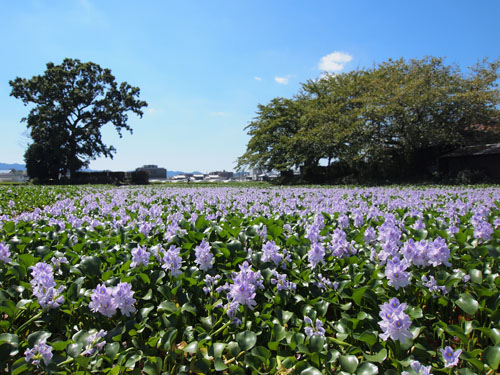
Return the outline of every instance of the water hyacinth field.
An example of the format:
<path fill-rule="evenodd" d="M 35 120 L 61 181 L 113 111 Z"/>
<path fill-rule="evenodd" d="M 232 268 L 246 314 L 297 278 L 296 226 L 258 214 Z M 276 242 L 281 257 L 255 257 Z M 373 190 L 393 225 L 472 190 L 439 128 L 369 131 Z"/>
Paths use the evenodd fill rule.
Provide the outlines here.
<path fill-rule="evenodd" d="M 500 188 L 274 188 L 56 187 L 0 187 L 0 372 L 16 374 L 298 374 L 305 375 L 328 374 L 494 374 L 500 371 Z"/>

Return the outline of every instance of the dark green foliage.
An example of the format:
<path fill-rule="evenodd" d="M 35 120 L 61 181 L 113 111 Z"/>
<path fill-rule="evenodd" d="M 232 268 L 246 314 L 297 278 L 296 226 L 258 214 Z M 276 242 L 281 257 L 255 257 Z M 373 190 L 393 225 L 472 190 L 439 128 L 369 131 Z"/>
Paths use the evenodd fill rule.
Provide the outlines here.
<path fill-rule="evenodd" d="M 246 128 L 251 137 L 246 151 L 238 160 L 238 166 L 285 172 L 293 168 L 300 169 L 302 179 L 306 182 L 378 181 L 416 181 L 420 179 L 429 179 L 437 164 L 438 157 L 460 147 L 476 144 L 499 142 L 500 138 L 499 106 L 500 100 L 498 84 L 500 62 L 481 62 L 466 74 L 457 67 L 445 65 L 443 59 L 430 57 L 420 60 L 390 60 L 373 68 L 327 76 L 304 83 L 300 92 L 292 99 L 276 98 L 266 105 L 259 105 L 256 118 Z M 326 161 L 326 168 L 318 168 L 321 160 Z"/>
<path fill-rule="evenodd" d="M 34 104 L 27 117 L 21 119 L 27 123 L 33 143 L 29 146 L 25 154 L 26 163 L 29 176 L 41 180 L 58 180 L 67 175 L 73 177 L 74 173 L 81 168 L 88 166 L 89 162 L 99 156 L 112 157 L 116 148 L 104 144 L 101 137 L 101 127 L 109 123 L 113 124 L 121 138 L 123 129 L 133 132 L 128 123 L 128 112 L 132 112 L 142 117 L 142 108 L 148 105 L 139 99 L 140 88 L 130 86 L 126 81 L 118 84 L 109 69 L 104 69 L 92 62 L 83 63 L 76 59 L 66 58 L 61 65 L 47 64 L 47 68 L 43 75 L 35 76 L 30 79 L 18 78 L 9 82 L 12 88 L 11 96 L 21 99 L 25 105 Z"/>

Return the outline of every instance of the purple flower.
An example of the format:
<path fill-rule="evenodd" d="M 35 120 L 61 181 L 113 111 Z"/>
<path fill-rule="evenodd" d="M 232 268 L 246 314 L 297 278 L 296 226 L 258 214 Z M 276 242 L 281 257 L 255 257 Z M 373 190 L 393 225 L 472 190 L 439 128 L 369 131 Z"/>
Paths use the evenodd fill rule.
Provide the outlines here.
<path fill-rule="evenodd" d="M 378 324 L 384 332 L 378 335 L 385 341 L 390 337 L 393 340 L 398 340 L 404 343 L 407 339 L 411 339 L 412 335 L 409 330 L 412 322 L 409 317 L 403 310 L 407 307 L 406 303 L 400 303 L 397 298 L 394 298 L 380 306 L 381 310 L 379 316 L 383 319 Z"/>
<path fill-rule="evenodd" d="M 132 249 L 131 254 L 132 252 L 132 262 L 130 266 L 133 268 L 137 267 L 141 264 L 145 265 L 146 267 L 149 263 L 150 254 L 146 249 L 146 248 L 139 245 L 136 248 Z"/>
<path fill-rule="evenodd" d="M 60 294 L 65 290 L 65 286 L 61 286 L 57 288 L 54 278 L 52 265 L 42 262 L 38 262 L 35 266 L 31 267 L 32 271 L 31 272 L 33 278 L 30 282 L 33 287 L 33 294 L 37 297 L 39 305 L 43 308 L 47 307 L 50 309 L 56 308 L 64 302 L 64 296 Z"/>
<path fill-rule="evenodd" d="M 133 297 L 133 292 L 130 284 L 124 282 L 119 284 L 115 287 L 107 287 L 103 284 L 98 285 L 92 292 L 91 297 L 91 301 L 89 304 L 89 308 L 94 312 L 99 312 L 107 317 L 111 317 L 115 314 L 117 309 L 119 309 L 123 315 L 127 316 L 136 311 L 135 307 L 133 305 L 136 301 Z"/>
<path fill-rule="evenodd" d="M 367 244 L 372 243 L 377 237 L 376 233 L 373 227 L 369 227 L 365 229 L 364 235 L 364 239 Z"/>
<path fill-rule="evenodd" d="M 102 349 L 106 343 L 106 341 L 101 339 L 105 337 L 107 333 L 107 331 L 101 329 L 100 331 L 92 334 L 87 338 L 87 344 L 82 354 L 84 356 L 91 356 Z"/>
<path fill-rule="evenodd" d="M 430 375 L 431 373 L 432 367 L 430 366 L 424 366 L 418 361 L 414 361 L 414 360 L 410 362 L 410 367 L 414 370 L 417 375 Z"/>
<path fill-rule="evenodd" d="M 440 348 L 441 353 L 445 362 L 445 368 L 450 367 L 456 366 L 458 364 L 459 358 L 463 350 L 459 349 L 457 351 L 453 351 L 453 350 L 450 346 L 446 346 L 444 349 Z"/>
<path fill-rule="evenodd" d="M 212 268 L 213 258 L 213 254 L 211 254 L 210 250 L 210 246 L 208 242 L 204 239 L 203 239 L 200 245 L 195 248 L 195 257 L 196 255 L 195 263 L 199 265 L 200 270 L 206 271 Z"/>
<path fill-rule="evenodd" d="M 310 317 L 306 316 L 304 318 L 304 322 L 311 326 L 305 326 L 304 331 L 308 337 L 315 336 L 325 336 L 325 329 L 323 328 L 323 324 L 320 319 L 316 319 L 315 325 L 313 327 L 313 323 Z"/>
<path fill-rule="evenodd" d="M 169 249 L 163 257 L 163 263 L 162 268 L 170 271 L 172 276 L 176 276 L 182 273 L 180 269 L 182 265 L 182 259 L 179 254 L 180 249 L 171 244 Z"/>
<path fill-rule="evenodd" d="M 205 285 L 203 288 L 203 290 L 205 294 L 209 294 L 218 283 L 218 282 L 221 278 L 221 276 L 220 275 L 212 276 L 208 275 L 210 274 L 206 274 L 204 279 Z"/>
<path fill-rule="evenodd" d="M 390 319 L 379 321 L 379 325 L 384 332 L 378 335 L 385 341 L 390 337 L 393 340 L 398 340 L 404 343 L 406 339 L 410 339 L 413 337 L 408 328 L 411 326 L 411 321 L 409 317 L 406 313 L 402 312 L 391 315 Z"/>
<path fill-rule="evenodd" d="M 241 305 L 245 305 L 252 309 L 256 306 L 255 297 L 257 288 L 263 288 L 262 280 L 262 276 L 259 271 L 255 272 L 250 269 L 250 265 L 245 261 L 240 267 L 240 273 L 233 273 L 233 283 L 229 287 L 228 297 L 230 298 L 231 302 L 236 302 Z"/>
<path fill-rule="evenodd" d="M 325 250 L 324 246 L 317 242 L 313 242 L 309 251 L 307 255 L 308 257 L 309 264 L 311 268 L 315 268 L 317 264 L 322 263 L 324 263 Z"/>
<path fill-rule="evenodd" d="M 401 287 L 404 287 L 410 284 L 409 277 L 410 279 L 410 273 L 405 271 L 408 267 L 407 263 L 404 261 L 402 261 L 398 258 L 393 258 L 388 262 L 386 267 L 385 274 L 388 280 L 388 284 L 392 286 L 397 290 Z"/>
<path fill-rule="evenodd" d="M 89 304 L 89 308 L 94 312 L 98 312 L 104 315 L 109 318 L 115 314 L 117 307 L 112 297 L 112 292 L 111 288 L 107 288 L 104 284 L 99 284 L 92 292 L 91 297 L 91 301 Z"/>
<path fill-rule="evenodd" d="M 283 290 L 288 290 L 292 291 L 292 292 L 296 290 L 296 284 L 287 280 L 286 274 L 281 274 L 273 270 L 273 278 L 270 279 L 271 284 L 276 285 L 278 291 Z"/>
<path fill-rule="evenodd" d="M 136 311 L 134 304 L 136 301 L 133 297 L 134 293 L 130 284 L 126 282 L 123 282 L 118 284 L 115 288 L 113 288 L 112 294 L 113 298 L 113 302 L 116 307 L 120 309 L 121 313 L 126 316 L 128 316 L 132 313 Z"/>
<path fill-rule="evenodd" d="M 30 362 L 37 366 L 37 368 L 40 363 L 41 358 L 47 366 L 53 356 L 52 351 L 52 347 L 46 344 L 45 340 L 36 343 L 32 349 L 27 349 L 25 352 L 25 361 Z"/>
<path fill-rule="evenodd" d="M 7 246 L 3 241 L 1 242 L 0 243 L 0 260 L 4 262 L 5 263 L 11 263 L 11 257 L 10 259 L 11 254 L 9 248 L 8 244 Z"/>

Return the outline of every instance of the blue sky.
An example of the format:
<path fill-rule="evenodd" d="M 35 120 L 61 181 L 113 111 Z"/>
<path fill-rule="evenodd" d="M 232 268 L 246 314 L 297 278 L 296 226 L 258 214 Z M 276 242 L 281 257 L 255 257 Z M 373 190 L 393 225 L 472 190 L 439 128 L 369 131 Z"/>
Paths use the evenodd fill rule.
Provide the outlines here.
<path fill-rule="evenodd" d="M 249 138 L 243 128 L 254 118 L 258 103 L 264 104 L 276 96 L 291 97 L 300 90 L 300 83 L 320 77 L 323 70 L 338 72 L 373 66 L 390 58 L 420 58 L 431 55 L 445 57 L 447 63 L 455 63 L 464 69 L 487 57 L 495 59 L 500 57 L 498 20 L 500 16 L 500 1 L 437 0 L 403 1 L 227 0 L 184 1 L 74 0 L 32 0 L 16 1 L 0 0 L 1 67 L 0 72 L 0 162 L 21 163 L 29 140 L 25 125 L 19 121 L 28 111 L 21 101 L 9 96 L 11 90 L 8 81 L 17 77 L 29 78 L 43 73 L 47 62 L 61 63 L 65 56 L 93 62 L 111 70 L 119 82 L 125 81 L 141 88 L 141 98 L 149 104 L 142 119 L 131 115 L 130 122 L 135 134 L 125 133 L 121 140 L 110 125 L 103 129 L 104 141 L 118 149 L 113 159 L 101 158 L 91 162 L 92 169 L 130 170 L 145 164 L 157 164 L 170 170 L 198 171 L 233 170 L 237 157 L 244 153 Z"/>

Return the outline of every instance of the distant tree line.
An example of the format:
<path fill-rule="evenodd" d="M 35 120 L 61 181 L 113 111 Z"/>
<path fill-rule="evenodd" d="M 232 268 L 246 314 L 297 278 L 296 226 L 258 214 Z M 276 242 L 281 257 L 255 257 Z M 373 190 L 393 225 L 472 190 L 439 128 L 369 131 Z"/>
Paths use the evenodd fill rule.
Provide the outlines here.
<path fill-rule="evenodd" d="M 251 168 L 281 171 L 283 176 L 290 175 L 292 169 L 300 169 L 303 180 L 310 182 L 414 181 L 429 178 L 439 156 L 463 146 L 500 141 L 498 77 L 500 62 L 484 60 L 463 73 L 457 65 L 446 65 L 442 58 L 427 57 L 419 60 L 390 60 L 372 68 L 325 76 L 302 84 L 300 91 L 291 99 L 278 97 L 263 105 L 259 104 L 255 119 L 245 128 L 250 136 L 246 151 L 238 160 L 238 169 Z"/>

